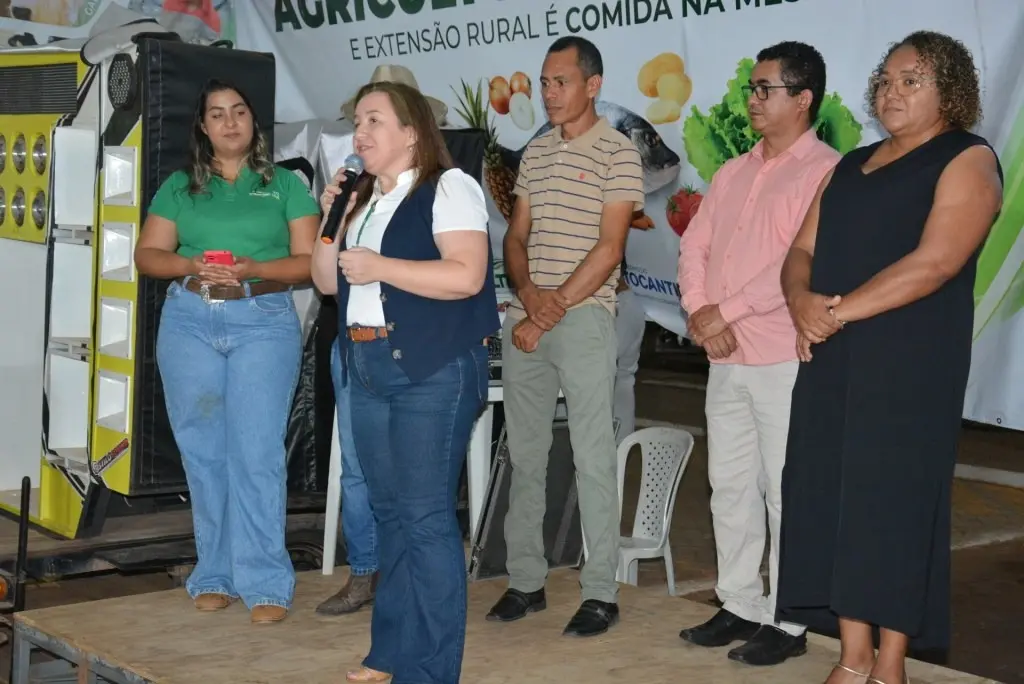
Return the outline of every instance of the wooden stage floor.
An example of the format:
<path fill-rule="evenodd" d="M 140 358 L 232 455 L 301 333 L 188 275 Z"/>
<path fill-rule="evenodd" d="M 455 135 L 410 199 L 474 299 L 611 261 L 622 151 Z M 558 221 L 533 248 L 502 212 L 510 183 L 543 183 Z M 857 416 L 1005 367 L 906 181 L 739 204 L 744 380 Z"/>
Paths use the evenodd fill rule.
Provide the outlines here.
<path fill-rule="evenodd" d="M 220 613 L 199 614 L 181 589 L 22 612 L 15 617 L 19 629 L 41 633 L 78 651 L 83 659 L 128 671 L 141 680 L 166 684 L 261 684 L 266 683 L 341 684 L 346 670 L 358 664 L 368 645 L 369 609 L 347 617 L 327 618 L 314 615 L 314 605 L 337 589 L 345 579 L 345 567 L 329 577 L 313 572 L 299 575 L 293 612 L 285 622 L 267 626 L 250 626 L 247 612 L 239 603 Z M 808 654 L 774 668 L 751 668 L 728 661 L 725 649 L 708 650 L 684 644 L 677 635 L 681 627 L 701 622 L 714 612 L 713 607 L 666 595 L 664 586 L 643 588 L 623 586 L 620 594 L 621 622 L 606 635 L 590 639 L 566 638 L 560 633 L 579 601 L 578 573 L 567 568 L 552 572 L 548 585 L 548 609 L 513 624 L 486 623 L 484 614 L 505 588 L 504 578 L 471 583 L 468 632 L 462 680 L 463 684 L 620 684 L 627 682 L 714 684 L 822 683 L 838 655 L 836 641 L 811 635 Z M 992 682 L 915 661 L 908 669 L 913 682 L 933 684 Z"/>

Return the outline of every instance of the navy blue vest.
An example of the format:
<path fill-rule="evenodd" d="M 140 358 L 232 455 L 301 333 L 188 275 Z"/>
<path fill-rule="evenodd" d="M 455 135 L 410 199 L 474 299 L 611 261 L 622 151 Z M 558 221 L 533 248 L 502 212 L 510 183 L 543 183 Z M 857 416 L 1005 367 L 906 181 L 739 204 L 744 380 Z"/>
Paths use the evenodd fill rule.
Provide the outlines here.
<path fill-rule="evenodd" d="M 424 380 L 475 345 L 482 345 L 485 338 L 495 333 L 500 328 L 493 272 L 493 259 L 489 245 L 487 272 L 482 289 L 471 297 L 458 300 L 442 300 L 427 298 L 381 283 L 381 299 L 396 362 L 413 382 Z M 433 206 L 437 183 L 428 181 L 421 185 L 401 202 L 389 223 L 382 240 L 381 255 L 392 258 L 415 261 L 438 260 L 441 255 L 435 244 L 432 227 Z M 346 363 L 348 345 L 352 343 L 344 332 L 348 328 L 347 311 L 350 287 L 338 268 L 339 341 L 342 363 Z M 346 242 L 342 241 L 340 249 L 346 249 Z"/>

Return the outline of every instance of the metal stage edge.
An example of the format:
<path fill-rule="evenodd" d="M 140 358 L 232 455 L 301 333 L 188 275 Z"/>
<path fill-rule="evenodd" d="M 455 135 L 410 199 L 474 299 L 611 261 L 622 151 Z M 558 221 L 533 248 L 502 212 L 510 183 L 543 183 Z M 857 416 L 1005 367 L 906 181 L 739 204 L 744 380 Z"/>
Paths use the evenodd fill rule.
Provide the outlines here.
<path fill-rule="evenodd" d="M 22 623 L 15 616 L 13 624 L 12 665 L 10 683 L 15 684 L 64 684 L 152 684 L 152 680 L 143 678 L 120 667 L 106 662 L 97 655 L 86 653 L 57 638 Z M 41 649 L 52 655 L 61 659 L 32 665 L 31 656 L 34 649 Z"/>

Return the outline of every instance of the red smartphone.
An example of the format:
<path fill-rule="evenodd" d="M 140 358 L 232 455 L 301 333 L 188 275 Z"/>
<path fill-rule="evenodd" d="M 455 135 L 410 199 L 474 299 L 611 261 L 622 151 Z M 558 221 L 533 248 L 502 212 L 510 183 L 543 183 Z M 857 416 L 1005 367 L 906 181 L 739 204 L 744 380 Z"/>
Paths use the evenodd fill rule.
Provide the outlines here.
<path fill-rule="evenodd" d="M 231 251 L 223 250 L 208 250 L 204 252 L 204 263 L 228 266 L 232 266 L 235 264 L 235 260 Z"/>

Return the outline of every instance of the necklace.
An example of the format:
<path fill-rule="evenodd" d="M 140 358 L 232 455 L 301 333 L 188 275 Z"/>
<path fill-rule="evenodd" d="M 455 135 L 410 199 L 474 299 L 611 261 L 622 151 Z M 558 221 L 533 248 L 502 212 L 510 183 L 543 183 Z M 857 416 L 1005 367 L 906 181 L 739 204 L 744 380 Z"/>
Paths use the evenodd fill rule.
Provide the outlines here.
<path fill-rule="evenodd" d="M 362 221 L 356 236 L 355 246 L 359 246 L 363 232 L 366 226 L 376 207 L 377 201 L 372 202 L 366 215 Z"/>

